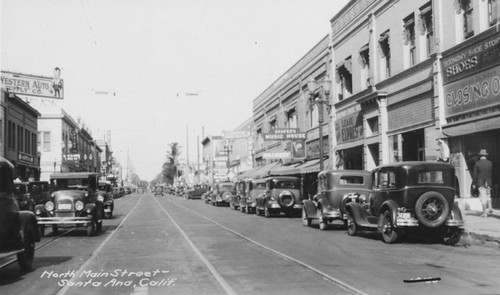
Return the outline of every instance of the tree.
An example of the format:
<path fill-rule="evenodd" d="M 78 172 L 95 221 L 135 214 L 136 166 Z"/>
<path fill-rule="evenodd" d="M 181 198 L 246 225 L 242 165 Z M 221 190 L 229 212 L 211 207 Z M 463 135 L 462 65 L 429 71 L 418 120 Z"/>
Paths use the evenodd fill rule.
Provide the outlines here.
<path fill-rule="evenodd" d="M 169 184 L 173 184 L 176 177 L 181 176 L 180 172 L 178 169 L 178 158 L 181 153 L 181 147 L 177 142 L 169 143 L 169 149 L 167 152 L 167 162 L 164 163 L 162 167 L 162 175 L 163 181 Z"/>

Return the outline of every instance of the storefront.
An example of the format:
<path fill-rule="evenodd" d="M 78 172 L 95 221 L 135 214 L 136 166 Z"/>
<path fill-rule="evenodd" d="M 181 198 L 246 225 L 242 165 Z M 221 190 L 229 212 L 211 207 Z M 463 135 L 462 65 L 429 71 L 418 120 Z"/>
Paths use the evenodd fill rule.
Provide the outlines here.
<path fill-rule="evenodd" d="M 337 144 L 336 150 L 337 154 L 335 161 L 335 169 L 355 169 L 360 170 L 365 169 L 364 160 L 364 151 L 363 153 L 364 141 L 363 114 L 355 107 L 351 107 L 349 110 L 338 113 L 338 118 L 335 123 L 335 127 Z"/>
<path fill-rule="evenodd" d="M 447 123 L 442 126 L 442 131 L 448 138 L 452 163 L 456 168 L 461 197 L 471 198 L 472 169 L 477 158 L 477 153 L 482 149 L 486 149 L 494 166 L 493 177 L 493 188 L 492 195 L 494 208 L 500 208 L 500 198 L 499 193 L 500 175 L 497 171 L 500 167 L 500 156 L 499 152 L 500 144 L 500 34 L 493 28 L 475 37 L 471 42 L 466 42 L 444 53 L 442 59 L 444 98 L 444 115 Z"/>

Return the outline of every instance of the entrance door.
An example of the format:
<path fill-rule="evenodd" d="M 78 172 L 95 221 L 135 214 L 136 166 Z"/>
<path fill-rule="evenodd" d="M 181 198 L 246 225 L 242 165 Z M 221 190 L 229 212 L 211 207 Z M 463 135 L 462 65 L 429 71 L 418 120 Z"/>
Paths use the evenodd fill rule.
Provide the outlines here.
<path fill-rule="evenodd" d="M 420 129 L 418 130 L 411 131 L 402 134 L 403 161 L 425 161 L 425 144 L 424 129 Z"/>

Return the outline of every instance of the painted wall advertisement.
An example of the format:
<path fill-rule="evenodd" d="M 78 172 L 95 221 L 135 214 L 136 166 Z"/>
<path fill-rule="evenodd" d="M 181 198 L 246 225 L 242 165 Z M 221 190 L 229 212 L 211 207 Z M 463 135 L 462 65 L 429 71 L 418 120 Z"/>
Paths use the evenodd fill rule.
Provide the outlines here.
<path fill-rule="evenodd" d="M 363 138 L 363 117 L 360 112 L 356 112 L 345 116 L 335 121 L 335 125 L 336 137 L 338 143 L 344 143 L 357 140 Z"/>

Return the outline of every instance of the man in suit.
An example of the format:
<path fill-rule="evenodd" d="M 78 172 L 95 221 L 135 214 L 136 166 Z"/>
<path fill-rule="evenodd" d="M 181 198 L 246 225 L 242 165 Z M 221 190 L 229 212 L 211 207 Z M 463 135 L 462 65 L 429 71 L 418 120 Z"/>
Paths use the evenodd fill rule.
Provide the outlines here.
<path fill-rule="evenodd" d="M 488 154 L 485 149 L 481 149 L 478 155 L 481 158 L 475 164 L 473 169 L 473 173 L 474 185 L 478 187 L 479 193 L 479 197 L 483 207 L 483 213 L 480 217 L 488 217 L 488 209 L 490 214 L 493 212 L 492 207 L 491 194 L 492 178 L 492 174 L 493 166 L 492 162 L 487 159 Z"/>

